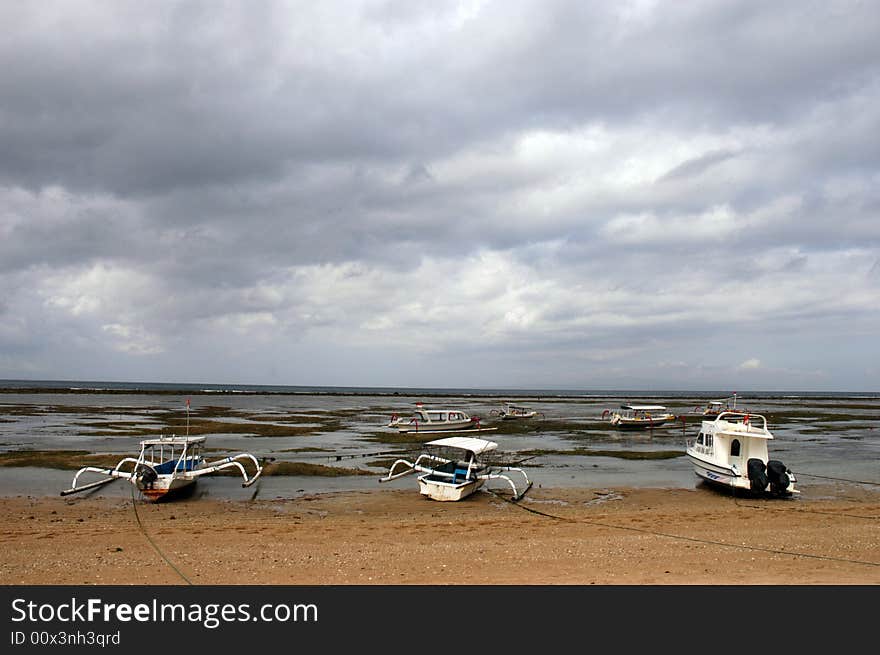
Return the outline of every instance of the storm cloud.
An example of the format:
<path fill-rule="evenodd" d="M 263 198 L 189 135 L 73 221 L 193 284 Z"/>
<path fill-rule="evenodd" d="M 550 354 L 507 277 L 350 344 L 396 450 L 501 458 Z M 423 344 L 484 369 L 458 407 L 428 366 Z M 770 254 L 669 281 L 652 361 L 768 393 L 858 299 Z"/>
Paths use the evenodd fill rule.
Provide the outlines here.
<path fill-rule="evenodd" d="M 455 387 L 876 390 L 880 384 L 876 339 L 880 326 L 880 3 L 728 2 L 695 3 L 467 2 L 5 2 L 0 11 L 6 34 L 0 52 L 0 378 L 90 379 L 272 384 Z"/>

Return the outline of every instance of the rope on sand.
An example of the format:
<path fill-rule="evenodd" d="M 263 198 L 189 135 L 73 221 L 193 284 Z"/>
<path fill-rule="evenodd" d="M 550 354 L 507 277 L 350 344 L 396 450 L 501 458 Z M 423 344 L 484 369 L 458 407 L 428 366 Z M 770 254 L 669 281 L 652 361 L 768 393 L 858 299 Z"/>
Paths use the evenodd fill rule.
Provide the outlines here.
<path fill-rule="evenodd" d="M 148 534 L 142 522 L 137 509 L 137 501 L 134 492 L 134 485 L 131 485 L 132 505 L 137 523 L 142 533 L 154 549 L 165 562 L 189 585 L 194 585 L 174 564 L 164 553 Z"/>
<path fill-rule="evenodd" d="M 752 551 L 822 560 L 848 563 L 876 567 L 880 567 L 880 563 L 822 555 L 818 555 L 742 544 L 735 544 L 668 533 L 630 526 L 617 525 L 589 519 L 579 519 L 552 514 L 524 506 L 520 502 L 515 502 L 492 490 L 486 490 L 491 494 L 500 499 L 531 513 L 544 517 L 571 523 L 583 523 L 603 527 L 642 533 L 678 540 Z"/>
<path fill-rule="evenodd" d="M 794 472 L 798 476 L 804 476 L 832 480 L 865 485 L 880 486 L 880 483 L 876 482 L 854 480 L 843 478 L 833 477 L 807 473 L 799 472 Z"/>
<path fill-rule="evenodd" d="M 734 491 L 733 497 L 735 503 L 738 507 L 776 511 L 793 511 L 805 513 L 819 514 L 861 519 L 874 520 L 880 519 L 880 516 L 868 516 L 845 513 L 793 507 L 758 505 L 745 504 L 738 501 Z M 796 476 L 802 476 L 819 478 L 856 484 L 880 486 L 880 483 L 861 481 L 843 478 L 825 476 L 800 472 L 796 472 Z"/>

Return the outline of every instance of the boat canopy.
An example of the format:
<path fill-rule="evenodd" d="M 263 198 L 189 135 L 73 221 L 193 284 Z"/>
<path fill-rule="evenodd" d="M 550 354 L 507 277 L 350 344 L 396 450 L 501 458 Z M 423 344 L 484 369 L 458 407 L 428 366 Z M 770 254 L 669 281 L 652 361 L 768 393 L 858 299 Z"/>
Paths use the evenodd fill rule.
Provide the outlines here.
<path fill-rule="evenodd" d="M 621 409 L 627 410 L 640 411 L 665 411 L 667 407 L 658 405 L 621 405 Z"/>
<path fill-rule="evenodd" d="M 428 442 L 425 445 L 460 449 L 472 452 L 476 455 L 494 450 L 499 446 L 494 442 L 471 437 L 449 437 Z"/>
<path fill-rule="evenodd" d="M 140 446 L 148 446 L 169 445 L 173 446 L 178 445 L 192 445 L 204 443 L 206 440 L 206 436 L 169 436 L 145 440 L 140 442 Z"/>

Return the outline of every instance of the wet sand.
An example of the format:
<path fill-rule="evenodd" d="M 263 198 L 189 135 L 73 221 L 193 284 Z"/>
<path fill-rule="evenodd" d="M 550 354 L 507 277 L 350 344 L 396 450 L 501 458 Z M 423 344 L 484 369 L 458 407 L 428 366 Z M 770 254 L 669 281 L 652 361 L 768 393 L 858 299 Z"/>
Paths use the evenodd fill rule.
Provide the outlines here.
<path fill-rule="evenodd" d="M 811 487 L 794 500 L 738 499 L 701 486 L 694 489 L 534 489 L 517 505 L 486 491 L 459 503 L 439 503 L 420 496 L 415 488 L 322 494 L 286 500 L 227 501 L 199 498 L 154 504 L 117 497 L 13 497 L 0 499 L 0 583 L 12 585 L 74 584 L 380 585 L 591 585 L 872 585 L 880 582 L 880 491 L 873 487 L 850 485 L 843 487 Z"/>

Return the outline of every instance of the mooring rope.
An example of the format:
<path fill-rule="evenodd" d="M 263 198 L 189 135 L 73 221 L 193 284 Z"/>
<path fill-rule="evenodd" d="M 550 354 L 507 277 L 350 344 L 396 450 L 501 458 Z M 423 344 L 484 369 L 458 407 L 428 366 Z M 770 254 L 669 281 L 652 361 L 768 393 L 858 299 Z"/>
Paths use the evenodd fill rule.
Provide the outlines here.
<path fill-rule="evenodd" d="M 751 504 L 746 504 L 739 501 L 734 493 L 734 502 L 738 507 L 774 511 L 790 511 L 813 514 L 828 515 L 859 519 L 876 520 L 880 520 L 880 516 L 869 516 L 819 510 L 796 507 L 784 506 L 755 505 Z"/>
<path fill-rule="evenodd" d="M 147 532 L 142 522 L 137 509 L 137 501 L 134 492 L 134 486 L 132 483 L 131 487 L 132 505 L 137 523 L 142 533 L 150 544 L 163 560 L 189 585 L 193 585 L 193 584 L 164 553 L 154 541 Z"/>
<path fill-rule="evenodd" d="M 746 504 L 739 501 L 734 490 L 733 495 L 735 504 L 739 507 L 765 510 L 776 511 L 797 511 L 795 512 L 839 516 L 851 518 L 873 520 L 879 520 L 880 516 L 868 516 L 837 512 L 833 512 L 797 507 L 774 506 Z M 800 472 L 796 472 L 796 476 L 802 476 L 826 479 L 856 484 L 875 485 L 880 485 L 880 483 L 860 481 L 843 478 L 832 477 Z"/>
<path fill-rule="evenodd" d="M 815 474 L 806 473 L 800 472 L 793 472 L 798 476 L 802 476 L 818 478 L 851 483 L 855 484 L 859 484 L 875 486 L 880 486 L 880 483 L 876 482 L 864 481 L 835 477 L 826 476 Z"/>
<path fill-rule="evenodd" d="M 824 555 L 820 555 L 741 544 L 734 544 L 713 540 L 661 532 L 632 526 L 624 526 L 588 519 L 566 517 L 552 514 L 524 506 L 519 502 L 515 502 L 492 490 L 486 490 L 491 494 L 502 500 L 531 513 L 544 517 L 571 523 L 583 523 L 603 527 L 641 533 L 678 540 L 752 551 L 806 558 L 855 564 L 876 567 L 880 567 L 880 563 Z"/>

